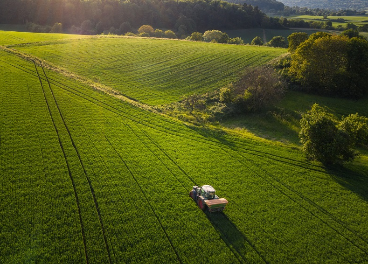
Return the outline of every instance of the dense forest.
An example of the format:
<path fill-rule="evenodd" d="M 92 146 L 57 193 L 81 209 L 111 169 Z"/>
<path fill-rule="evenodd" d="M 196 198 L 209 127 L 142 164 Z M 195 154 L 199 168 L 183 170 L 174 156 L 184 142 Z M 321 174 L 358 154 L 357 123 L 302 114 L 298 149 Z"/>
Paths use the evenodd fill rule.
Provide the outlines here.
<path fill-rule="evenodd" d="M 156 28 L 163 28 L 176 30 L 180 27 L 186 29 L 187 33 L 195 31 L 203 31 L 211 29 L 231 29 L 261 27 L 265 22 L 269 23 L 265 14 L 257 7 L 245 4 L 241 5 L 232 4 L 227 2 L 207 0 L 181 1 L 139 0 L 122 1 L 118 0 L 92 0 L 88 1 L 82 0 L 2 0 L 0 3 L 0 23 L 15 24 L 23 24 L 30 22 L 40 25 L 47 25 L 51 26 L 57 23 L 62 23 L 64 30 L 73 26 L 80 27 L 84 21 L 88 20 L 95 33 L 100 33 L 112 27 L 119 28 L 123 23 L 133 28 L 137 28 L 144 24 L 149 24 Z"/>

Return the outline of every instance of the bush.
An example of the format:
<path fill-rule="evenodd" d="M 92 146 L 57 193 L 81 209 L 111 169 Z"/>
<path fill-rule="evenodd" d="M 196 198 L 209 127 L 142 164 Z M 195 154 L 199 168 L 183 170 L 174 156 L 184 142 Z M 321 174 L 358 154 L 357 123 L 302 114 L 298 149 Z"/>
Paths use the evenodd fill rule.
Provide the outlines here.
<path fill-rule="evenodd" d="M 178 37 L 176 35 L 172 30 L 168 30 L 164 32 L 166 38 L 174 39 Z"/>
<path fill-rule="evenodd" d="M 286 48 L 287 46 L 287 44 L 285 38 L 281 36 L 275 36 L 266 44 L 269 46 L 273 47 L 277 47 Z"/>
<path fill-rule="evenodd" d="M 137 35 L 131 32 L 128 32 L 124 35 L 127 36 L 135 36 Z"/>
<path fill-rule="evenodd" d="M 323 107 L 321 107 L 317 104 L 314 104 L 309 112 L 303 115 L 300 122 L 301 126 L 301 130 L 299 135 L 303 146 L 303 150 L 308 158 L 313 160 L 317 160 L 325 164 L 334 164 L 352 160 L 357 155 L 352 148 L 353 144 L 348 133 L 337 127 L 336 123 Z"/>
<path fill-rule="evenodd" d="M 150 34 L 146 32 L 143 32 L 138 35 L 141 37 L 150 37 Z"/>
<path fill-rule="evenodd" d="M 220 91 L 220 95 L 219 93 L 220 98 L 220 102 L 222 102 L 226 104 L 231 103 L 233 100 L 233 92 L 232 90 L 233 86 L 232 84 L 227 87 L 221 88 Z"/>
<path fill-rule="evenodd" d="M 160 30 L 161 29 L 156 29 L 154 32 L 154 36 L 158 38 L 163 38 L 165 35 L 164 31 Z"/>
<path fill-rule="evenodd" d="M 208 42 L 226 43 L 228 43 L 227 42 L 229 38 L 227 34 L 222 32 L 218 30 L 207 30 L 203 35 L 203 39 Z"/>
<path fill-rule="evenodd" d="M 145 33 L 147 33 L 143 36 L 147 36 L 148 33 L 148 36 L 153 35 L 154 31 L 153 27 L 149 25 L 143 25 L 138 29 L 138 33 L 141 35 Z"/>
<path fill-rule="evenodd" d="M 368 118 L 361 116 L 357 113 L 356 114 L 352 114 L 347 117 L 344 118 L 340 123 L 338 127 L 349 135 L 352 143 L 354 145 L 367 145 L 368 143 Z"/>
<path fill-rule="evenodd" d="M 235 37 L 237 38 L 230 38 L 227 43 L 229 44 L 233 44 L 240 45 L 244 44 L 244 41 L 239 37 Z"/>
<path fill-rule="evenodd" d="M 288 36 L 288 42 L 289 44 L 288 51 L 291 52 L 295 51 L 299 45 L 308 39 L 308 34 L 304 32 L 295 32 Z"/>
<path fill-rule="evenodd" d="M 262 46 L 264 44 L 261 38 L 261 37 L 258 36 L 256 37 L 251 41 L 251 45 L 255 45 Z"/>
<path fill-rule="evenodd" d="M 285 89 L 285 84 L 280 78 L 274 70 L 275 69 L 266 66 L 255 68 L 247 72 L 240 80 L 236 85 L 234 89 L 235 95 L 233 101 L 239 105 L 243 112 L 257 112 L 264 109 L 271 107 L 275 103 L 281 99 L 284 93 Z"/>
<path fill-rule="evenodd" d="M 189 38 L 189 40 L 196 41 L 202 41 L 203 39 L 203 34 L 199 32 L 193 32 Z"/>

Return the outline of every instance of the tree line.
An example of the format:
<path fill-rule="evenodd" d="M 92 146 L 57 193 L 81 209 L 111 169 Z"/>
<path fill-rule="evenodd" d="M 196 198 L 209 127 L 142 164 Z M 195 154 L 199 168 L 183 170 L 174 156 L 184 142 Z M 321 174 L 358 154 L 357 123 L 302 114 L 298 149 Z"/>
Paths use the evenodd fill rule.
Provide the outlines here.
<path fill-rule="evenodd" d="M 98 34 L 112 27 L 116 28 L 120 28 L 123 23 L 129 24 L 133 28 L 138 28 L 142 25 L 147 24 L 157 28 L 162 28 L 171 29 L 177 31 L 181 25 L 189 33 L 196 31 L 203 31 L 213 29 L 231 29 L 261 27 L 262 23 L 266 16 L 258 7 L 254 7 L 246 4 L 242 5 L 238 5 L 216 0 L 175 1 L 147 0 L 132 0 L 128 1 L 112 0 L 91 0 L 87 1 L 81 0 L 2 0 L 0 3 L 0 23 L 11 24 L 18 24 L 33 23 L 42 26 L 51 26 L 57 23 L 61 23 L 64 29 L 68 29 L 73 26 L 80 27 L 84 21 L 90 21 L 94 32 Z"/>

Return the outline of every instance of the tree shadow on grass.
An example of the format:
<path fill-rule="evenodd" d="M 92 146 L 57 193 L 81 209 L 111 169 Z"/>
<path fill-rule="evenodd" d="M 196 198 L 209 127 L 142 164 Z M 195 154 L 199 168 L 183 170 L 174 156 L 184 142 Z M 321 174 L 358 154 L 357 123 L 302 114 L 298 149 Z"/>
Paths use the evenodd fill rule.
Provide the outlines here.
<path fill-rule="evenodd" d="M 253 134 L 258 137 L 270 140 L 279 141 L 285 143 L 289 143 L 297 145 L 299 144 L 298 129 L 299 131 L 299 122 L 301 117 L 299 113 L 276 107 L 267 111 L 256 113 L 251 113 L 239 115 L 228 119 L 222 122 L 220 122 L 222 126 L 232 129 L 243 129 Z"/>
<path fill-rule="evenodd" d="M 256 263 L 268 263 L 262 254 L 258 250 L 255 246 L 250 239 L 248 239 L 224 213 L 211 213 L 207 210 L 205 213 L 207 217 L 214 227 L 219 233 L 222 239 L 227 245 L 234 254 L 240 263 L 247 263 L 251 262 Z"/>
<path fill-rule="evenodd" d="M 327 170 L 334 180 L 346 189 L 350 190 L 360 196 L 364 200 L 368 203 L 368 166 L 365 164 L 351 164 L 344 167 L 340 166 L 341 167 L 331 167 L 327 168 Z"/>
<path fill-rule="evenodd" d="M 219 129 L 215 129 L 204 126 L 187 125 L 187 127 L 191 129 L 202 136 L 207 138 L 212 139 L 215 141 L 217 141 L 229 147 L 235 146 L 234 145 L 234 143 L 230 141 L 226 138 L 227 133 L 224 131 Z"/>

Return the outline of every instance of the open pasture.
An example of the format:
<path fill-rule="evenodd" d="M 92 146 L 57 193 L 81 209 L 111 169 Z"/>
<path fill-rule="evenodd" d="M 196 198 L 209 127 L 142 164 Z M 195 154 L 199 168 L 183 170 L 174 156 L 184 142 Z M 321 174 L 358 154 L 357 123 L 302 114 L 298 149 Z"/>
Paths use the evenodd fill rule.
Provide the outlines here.
<path fill-rule="evenodd" d="M 197 263 L 199 257 L 209 263 L 329 263 L 364 262 L 368 261 L 368 209 L 367 182 L 368 172 L 365 166 L 331 170 L 307 161 L 298 149 L 253 137 L 241 137 L 208 128 L 187 125 L 130 105 L 68 78 L 0 50 L 0 96 L 1 100 L 0 109 L 0 263 L 57 263 Z M 228 199 L 229 203 L 225 213 L 211 214 L 202 212 L 188 196 L 192 185 L 212 184 L 220 196 Z"/>
<path fill-rule="evenodd" d="M 91 80 L 108 86 L 120 92 L 126 96 L 147 104 L 158 105 L 177 101 L 190 94 L 208 92 L 222 87 L 238 78 L 240 73 L 247 67 L 255 66 L 265 63 L 278 56 L 285 53 L 285 49 L 218 44 L 175 40 L 133 38 L 117 37 L 103 37 L 80 40 L 72 40 L 47 44 L 43 43 L 26 45 L 14 47 L 22 52 L 36 56 Z"/>

